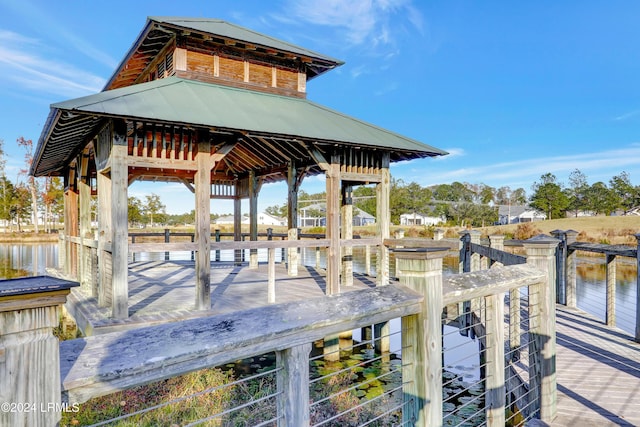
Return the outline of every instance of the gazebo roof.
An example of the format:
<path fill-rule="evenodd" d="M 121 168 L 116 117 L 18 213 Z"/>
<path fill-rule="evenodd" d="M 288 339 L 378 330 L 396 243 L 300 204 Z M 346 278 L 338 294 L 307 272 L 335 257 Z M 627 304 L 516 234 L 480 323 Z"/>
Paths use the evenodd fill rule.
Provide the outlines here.
<path fill-rule="evenodd" d="M 147 18 L 145 26 L 105 86 L 104 90 L 118 88 L 136 83 L 136 80 L 164 48 L 171 39 L 184 36 L 197 37 L 203 40 L 212 40 L 224 44 L 239 45 L 246 48 L 259 50 L 270 55 L 300 60 L 305 66 L 307 78 L 311 79 L 344 63 L 339 60 L 254 31 L 222 20 L 209 18 L 167 17 L 152 16 Z"/>
<path fill-rule="evenodd" d="M 229 132 L 241 134 L 247 141 L 250 150 L 259 153 L 265 151 L 264 157 L 278 157 L 277 150 L 260 143 L 268 138 L 289 144 L 323 144 L 352 146 L 390 151 L 392 161 L 407 160 L 448 154 L 441 150 L 337 112 L 303 98 L 295 98 L 173 77 L 102 92 L 88 96 L 53 104 L 39 141 L 31 171 L 35 176 L 58 175 L 78 151 L 96 131 L 103 118 L 118 118 L 198 127 L 216 132 Z M 284 158 L 271 160 L 275 164 L 280 161 L 287 163 L 287 155 L 279 154 Z"/>

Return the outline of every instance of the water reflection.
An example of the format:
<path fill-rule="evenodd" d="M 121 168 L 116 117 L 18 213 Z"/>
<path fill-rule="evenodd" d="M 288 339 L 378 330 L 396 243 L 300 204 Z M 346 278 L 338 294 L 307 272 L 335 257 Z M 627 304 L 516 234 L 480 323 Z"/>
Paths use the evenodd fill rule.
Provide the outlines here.
<path fill-rule="evenodd" d="M 47 268 L 53 268 L 57 267 L 57 243 L 21 244 L 0 244 L 0 279 L 9 279 L 30 276 L 44 275 Z"/>

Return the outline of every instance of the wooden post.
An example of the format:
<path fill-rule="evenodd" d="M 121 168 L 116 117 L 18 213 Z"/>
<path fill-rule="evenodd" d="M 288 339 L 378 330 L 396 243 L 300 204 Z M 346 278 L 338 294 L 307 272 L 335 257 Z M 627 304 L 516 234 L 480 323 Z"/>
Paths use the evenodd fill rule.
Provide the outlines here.
<path fill-rule="evenodd" d="M 258 205 L 259 183 L 254 171 L 253 170 L 249 172 L 249 200 L 250 222 L 250 241 L 257 241 L 258 233 Z M 257 249 L 250 249 L 250 255 L 249 268 L 255 269 L 258 268 L 258 253 Z"/>
<path fill-rule="evenodd" d="M 194 177 L 195 195 L 195 210 L 196 214 L 195 223 L 195 239 L 197 243 L 197 251 L 195 263 L 196 277 L 195 310 L 209 310 L 211 307 L 210 276 L 211 266 L 210 262 L 211 240 L 211 232 L 210 228 L 211 220 L 210 212 L 211 198 L 211 171 L 213 164 L 210 153 L 211 147 L 209 140 L 198 141 L 196 159 L 197 170 Z"/>
<path fill-rule="evenodd" d="M 606 254 L 606 325 L 612 327 L 616 326 L 616 316 L 615 312 L 616 304 L 616 256 L 611 254 Z"/>
<path fill-rule="evenodd" d="M 297 228 L 298 216 L 298 185 L 299 187 L 298 173 L 294 160 L 291 160 L 288 165 L 287 181 L 288 187 L 288 210 L 287 214 L 288 240 L 293 241 L 298 239 L 298 232 Z M 288 248 L 288 276 L 298 276 L 298 255 L 297 248 Z"/>
<path fill-rule="evenodd" d="M 489 238 L 490 243 L 490 247 L 495 249 L 497 250 L 504 251 L 504 236 L 502 235 L 490 235 Z M 501 265 L 503 264 L 492 260 L 490 262 L 490 266 L 494 265 L 495 264 Z"/>
<path fill-rule="evenodd" d="M 635 336 L 635 341 L 640 343 L 640 233 L 635 235 L 637 242 L 637 271 L 636 294 L 636 313 Z"/>
<path fill-rule="evenodd" d="M 268 250 L 268 303 L 275 303 L 275 248 L 270 247 Z"/>
<path fill-rule="evenodd" d="M 170 243 L 170 229 L 166 228 L 164 230 L 164 242 L 166 243 Z M 165 261 L 169 261 L 170 259 L 170 253 L 169 251 L 165 251 Z"/>
<path fill-rule="evenodd" d="M 532 390 L 539 389 L 538 394 L 540 414 L 540 420 L 550 422 L 556 415 L 557 388 L 556 381 L 556 315 L 555 304 L 556 266 L 555 257 L 556 249 L 560 241 L 549 236 L 539 235 L 523 242 L 527 257 L 527 263 L 547 272 L 547 278 L 546 283 L 539 286 L 537 290 L 530 289 L 529 294 L 530 324 L 530 378 Z"/>
<path fill-rule="evenodd" d="M 0 412 L 0 426 L 54 426 L 59 424 L 62 410 L 74 410 L 72 406 L 62 406 L 61 399 L 59 340 L 53 334 L 53 329 L 58 326 L 60 311 L 71 288 L 79 285 L 73 282 L 41 276 L 6 281 L 3 285 L 3 292 L 0 298 L 0 402 L 3 406 Z"/>
<path fill-rule="evenodd" d="M 331 162 L 326 173 L 326 236 L 329 241 L 329 246 L 327 250 L 326 291 L 327 295 L 340 294 L 340 217 L 339 219 L 341 201 L 340 192 L 340 161 L 338 156 L 334 155 L 331 159 Z"/>
<path fill-rule="evenodd" d="M 97 176 L 98 204 L 98 300 L 98 306 L 103 307 L 110 306 L 112 301 L 112 252 L 107 250 L 108 246 L 112 243 L 113 230 L 112 232 L 111 200 L 112 188 L 110 176 L 98 171 Z"/>
<path fill-rule="evenodd" d="M 395 239 L 403 239 L 405 235 L 405 231 L 403 229 L 399 229 L 395 231 Z M 399 265 L 397 261 L 395 263 L 395 271 L 394 276 L 396 279 L 400 276 Z M 396 248 L 401 248 L 404 246 L 398 245 L 396 245 Z"/>
<path fill-rule="evenodd" d="M 111 211 L 113 232 L 112 245 L 112 317 L 116 319 L 128 319 L 128 267 L 127 263 L 128 251 L 128 178 L 126 125 L 124 121 L 114 120 L 112 132 L 111 165 L 111 188 L 112 200 Z"/>
<path fill-rule="evenodd" d="M 402 317 L 402 344 L 403 378 L 412 380 L 403 382 L 403 391 L 405 406 L 403 412 L 403 425 L 424 426 L 433 426 L 442 425 L 443 414 L 442 383 L 442 308 L 443 303 L 442 284 L 442 260 L 449 248 L 426 248 L 424 249 L 398 249 L 394 251 L 396 262 L 400 263 L 400 284 L 424 295 L 423 306 L 420 314 Z"/>
<path fill-rule="evenodd" d="M 91 202 L 91 190 L 89 182 L 88 169 L 88 165 L 89 161 L 88 154 L 80 154 L 79 159 L 81 165 L 78 180 L 79 206 L 79 235 L 80 239 L 79 250 L 79 270 L 78 279 L 82 288 L 92 296 L 97 298 L 97 287 L 91 279 L 90 248 L 85 246 L 84 239 L 90 237 L 91 227 L 91 212 L 90 208 Z"/>
<path fill-rule="evenodd" d="M 380 240 L 376 262 L 376 286 L 384 286 L 388 285 L 390 280 L 389 259 L 390 259 L 389 248 L 384 245 L 384 239 L 390 238 L 390 215 L 389 204 L 391 180 L 389 167 L 390 163 L 390 153 L 382 153 L 380 175 L 381 173 L 381 180 L 376 186 L 376 223 L 378 235 Z M 385 353 L 390 351 L 390 325 L 388 321 L 380 324 L 374 325 L 374 342 L 376 350 L 380 353 Z"/>
<path fill-rule="evenodd" d="M 343 185 L 342 190 L 341 220 L 342 224 L 341 231 L 343 240 L 349 240 L 353 239 L 353 216 L 352 193 L 352 185 Z M 349 287 L 353 285 L 353 246 L 347 246 L 342 249 L 342 286 Z"/>
<path fill-rule="evenodd" d="M 390 154 L 387 152 L 382 154 L 382 162 L 380 172 L 381 176 L 381 180 L 376 186 L 376 221 L 378 236 L 380 240 L 376 262 L 377 280 L 377 286 L 387 285 L 389 282 L 389 250 L 382 242 L 390 237 L 390 212 L 389 207 L 390 185 L 390 173 L 389 169 L 390 159 Z"/>
<path fill-rule="evenodd" d="M 78 194 L 75 190 L 75 174 L 71 173 L 71 175 L 68 187 L 65 192 L 64 203 L 65 201 L 65 212 L 64 216 L 65 224 L 65 233 L 67 237 L 66 244 L 66 266 L 69 268 L 65 272 L 67 276 L 77 279 L 78 275 L 78 255 L 77 244 L 71 241 L 70 237 L 78 237 L 79 233 L 78 214 Z"/>
<path fill-rule="evenodd" d="M 556 302 L 560 304 L 566 305 L 567 295 L 566 285 L 567 251 L 567 233 L 562 230 L 554 230 L 550 232 L 552 236 L 560 241 L 556 253 L 556 269 L 557 273 L 556 278 Z"/>
<path fill-rule="evenodd" d="M 239 193 L 238 188 L 238 184 L 236 184 L 236 195 L 234 199 L 234 241 L 238 242 L 242 241 L 242 233 L 241 224 L 242 218 L 241 199 L 238 195 Z M 241 265 L 243 257 L 243 249 L 236 249 L 234 252 L 234 262 L 236 266 Z"/>
<path fill-rule="evenodd" d="M 365 249 L 365 274 L 368 276 L 372 275 L 371 274 L 371 246 L 366 244 Z"/>
<path fill-rule="evenodd" d="M 277 398 L 278 420 L 278 427 L 293 427 L 308 426 L 310 422 L 309 399 L 309 354 L 311 350 L 311 344 L 307 343 L 277 352 L 276 353 L 276 364 L 278 369 L 277 376 L 277 385 L 279 393 Z"/>
<path fill-rule="evenodd" d="M 220 241 L 220 229 L 216 229 L 215 232 L 215 241 L 219 243 Z M 215 260 L 216 262 L 220 262 L 220 251 L 221 250 L 217 249 L 215 251 Z"/>
<path fill-rule="evenodd" d="M 567 306 L 573 308 L 577 307 L 577 275 L 576 271 L 577 263 L 577 252 L 571 248 L 571 244 L 576 243 L 578 232 L 574 230 L 565 230 L 567 248 L 565 268 L 564 275 L 565 273 L 565 287 L 566 297 L 565 302 Z M 563 272 L 559 270 L 558 274 L 563 274 Z"/>
<path fill-rule="evenodd" d="M 504 294 L 498 294 L 485 297 L 486 315 L 485 362 L 486 372 L 485 376 L 486 400 L 486 417 L 488 426 L 501 427 L 505 426 L 505 366 L 504 343 Z"/>

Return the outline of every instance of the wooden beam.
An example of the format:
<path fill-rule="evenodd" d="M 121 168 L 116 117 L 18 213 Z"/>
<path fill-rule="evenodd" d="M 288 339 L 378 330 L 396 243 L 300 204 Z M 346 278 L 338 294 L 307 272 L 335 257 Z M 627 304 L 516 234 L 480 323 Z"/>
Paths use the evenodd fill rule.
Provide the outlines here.
<path fill-rule="evenodd" d="M 98 274 L 98 305 L 102 308 L 111 304 L 112 294 L 112 253 L 105 247 L 111 246 L 112 234 L 112 219 L 111 212 L 112 186 L 110 177 L 105 174 L 98 172 L 97 177 L 98 201 L 98 261 L 99 265 Z"/>
<path fill-rule="evenodd" d="M 249 200 L 250 222 L 250 241 L 257 241 L 258 233 L 258 205 L 259 183 L 254 171 L 252 170 L 249 175 Z M 250 249 L 250 268 L 258 268 L 258 254 L 256 249 Z"/>
<path fill-rule="evenodd" d="M 91 202 L 91 191 L 88 174 L 89 164 L 89 153 L 80 155 L 79 163 L 80 167 L 80 174 L 78 182 L 79 204 L 79 235 L 83 238 L 89 237 L 91 230 L 91 212 L 90 208 Z M 91 271 L 90 258 L 90 252 L 83 245 L 79 245 L 79 275 L 78 279 L 83 290 L 90 292 L 93 297 L 97 297 L 97 287 L 93 286 L 93 281 L 90 273 Z"/>
<path fill-rule="evenodd" d="M 195 306 L 196 310 L 207 310 L 211 308 L 210 278 L 210 251 L 211 237 L 210 224 L 211 184 L 210 175 L 212 163 L 210 157 L 210 142 L 198 142 L 196 161 L 198 168 L 194 179 L 195 189 L 195 210 L 196 214 L 195 223 L 195 238 L 197 246 L 196 257 L 196 287 Z"/>
<path fill-rule="evenodd" d="M 378 237 L 382 240 L 390 238 L 390 212 L 389 208 L 390 186 L 390 173 L 389 169 L 390 159 L 390 153 L 382 153 L 381 181 L 376 185 L 376 221 Z M 377 286 L 387 285 L 389 282 L 389 251 L 387 247 L 381 244 L 378 248 L 378 258 L 376 263 L 377 273 Z"/>
<path fill-rule="evenodd" d="M 297 228 L 298 224 L 298 213 L 297 209 L 298 201 L 298 191 L 299 185 L 297 168 L 294 160 L 290 160 L 288 167 L 287 177 L 288 191 L 288 210 L 287 214 L 288 236 L 288 240 L 297 240 L 298 238 Z M 297 269 L 298 257 L 297 248 L 290 248 L 288 252 L 288 275 L 293 276 L 297 276 Z"/>
<path fill-rule="evenodd" d="M 311 146 L 306 148 L 308 152 L 311 157 L 321 169 L 326 172 L 330 171 L 330 165 L 321 152 L 315 147 Z"/>
<path fill-rule="evenodd" d="M 332 295 L 340 293 L 340 220 L 339 220 L 341 200 L 340 193 L 340 181 L 339 160 L 338 156 L 332 156 L 330 168 L 326 173 L 326 235 L 330 242 L 327 254 L 326 295 Z"/>
<path fill-rule="evenodd" d="M 128 267 L 127 263 L 128 251 L 128 180 L 126 124 L 119 120 L 114 120 L 112 129 L 111 170 L 112 203 L 111 210 L 113 232 L 112 245 L 112 266 L 113 270 L 112 277 L 112 317 L 119 319 L 128 319 Z"/>
<path fill-rule="evenodd" d="M 343 181 L 342 186 L 341 226 L 342 240 L 351 240 L 353 237 L 353 212 L 352 195 L 353 187 L 350 185 L 345 185 Z M 353 285 L 353 246 L 341 246 L 342 256 L 342 286 L 349 287 Z"/>

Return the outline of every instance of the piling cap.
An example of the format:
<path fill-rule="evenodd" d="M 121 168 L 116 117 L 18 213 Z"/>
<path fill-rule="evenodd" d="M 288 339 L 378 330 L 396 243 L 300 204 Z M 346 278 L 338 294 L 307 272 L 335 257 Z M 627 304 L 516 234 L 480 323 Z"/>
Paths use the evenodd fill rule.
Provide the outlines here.
<path fill-rule="evenodd" d="M 523 243 L 527 244 L 557 244 L 561 241 L 560 240 L 545 234 L 540 234 L 524 241 L 523 242 Z"/>

